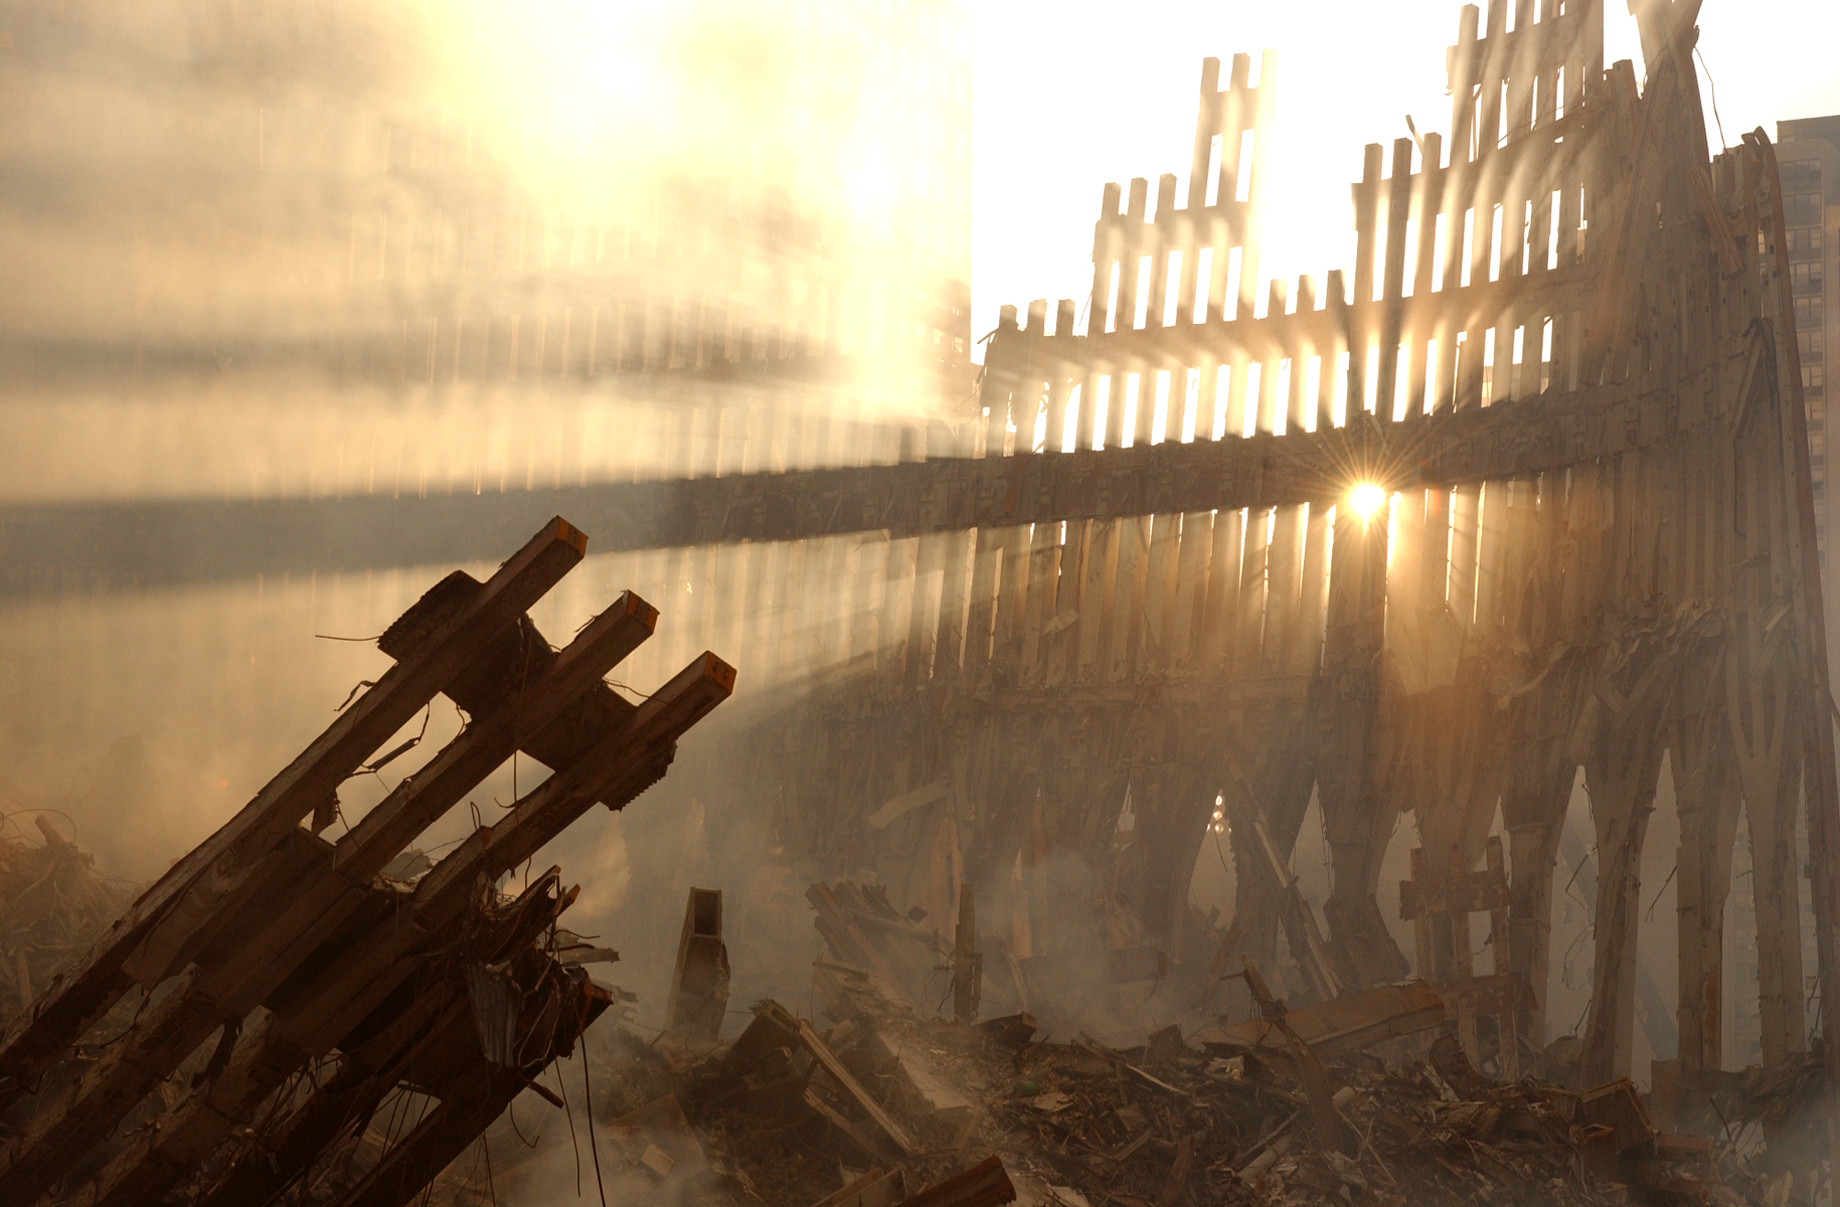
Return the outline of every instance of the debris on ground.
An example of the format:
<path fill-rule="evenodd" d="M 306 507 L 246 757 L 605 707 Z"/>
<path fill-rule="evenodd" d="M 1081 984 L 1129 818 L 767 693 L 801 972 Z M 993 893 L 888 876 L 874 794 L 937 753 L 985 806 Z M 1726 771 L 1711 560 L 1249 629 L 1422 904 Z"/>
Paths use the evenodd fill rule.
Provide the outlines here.
<path fill-rule="evenodd" d="M 770 998 L 733 1010 L 721 890 L 690 888 L 659 1034 L 641 1037 L 629 993 L 591 978 L 619 954 L 559 925 L 576 894 L 553 867 L 510 894 L 507 876 L 597 801 L 621 807 L 666 771 L 680 736 L 733 690 L 733 670 L 707 653 L 636 706 L 615 695 L 601 677 L 653 629 L 657 612 L 627 594 L 555 652 L 522 612 L 582 553 L 578 533 L 557 519 L 485 584 L 460 573 L 436 585 L 378 643 L 397 663 L 248 808 L 133 902 L 44 814 L 39 845 L 0 834 L 0 1008 L 30 1006 L 0 1037 L 0 1200 L 89 1207 L 185 1202 L 193 1207 L 455 1207 L 550 1202 L 561 1145 L 527 1140 L 512 1106 L 541 1100 L 567 1119 L 575 1191 L 683 1207 L 1173 1207 L 1338 1203 L 1350 1207 L 1677 1204 L 1786 1207 L 1797 1173 L 1761 1158 L 1758 1137 L 1818 1123 L 1822 1052 L 1769 1072 L 1645 1096 L 1627 1077 L 1589 1088 L 1521 1075 L 1515 1028 L 1501 1025 L 1491 1063 L 1474 1020 L 1517 1011 L 1528 989 L 1513 973 L 1344 991 L 1329 972 L 1303 981 L 1313 1000 L 1292 1010 L 1248 957 L 1240 972 L 1256 1017 L 1137 1027 L 1135 1011 L 1087 1019 L 1054 990 L 1086 972 L 1109 989 L 1167 979 L 1169 954 L 1141 946 L 1014 957 L 995 935 L 979 935 L 973 889 L 958 885 L 955 918 L 901 909 L 883 886 L 842 880 L 807 890 L 823 949 L 812 963 L 806 1015 Z M 439 691 L 469 711 L 468 728 L 334 842 L 338 787 Z M 557 769 L 496 823 L 435 858 L 408 842 L 516 749 Z M 1576 1067 L 1557 1044 L 1527 1051 L 1542 1074 Z"/>
<path fill-rule="evenodd" d="M 1449 1204 L 1763 1204 L 1784 1198 L 1782 1174 L 1755 1168 L 1741 1142 L 1745 1121 L 1772 1126 L 1811 1092 L 1820 1056 L 1772 1078 L 1735 1076 L 1714 1104 L 1735 1126 L 1718 1137 L 1665 1132 L 1628 1078 L 1580 1092 L 1533 1077 L 1493 1080 L 1472 1064 L 1434 987 L 1413 980 L 1288 1010 L 1250 965 L 1245 973 L 1261 1016 L 1191 1029 L 1165 1025 L 1120 1048 L 1081 1031 L 1049 1036 L 1030 1012 L 969 1021 L 927 1014 L 910 1001 L 913 988 L 976 962 L 969 936 L 948 947 L 900 916 L 881 892 L 844 884 L 811 892 L 827 946 L 812 965 L 813 1018 L 768 999 L 754 1004 L 740 1033 L 717 1040 L 728 980 L 718 892 L 692 889 L 670 992 L 677 1025 L 649 1041 L 632 1029 L 631 992 L 593 984 L 590 1014 L 607 1012 L 579 1089 L 506 1051 L 480 1064 L 459 1054 L 496 1036 L 517 1044 L 509 1002 L 587 986 L 582 969 L 618 956 L 550 923 L 522 958 L 464 963 L 469 980 L 441 997 L 402 1085 L 436 1088 L 441 1066 L 506 1070 L 488 1097 L 497 1109 L 521 1088 L 594 1121 L 574 1177 L 598 1177 L 608 1193 L 699 1207 L 1068 1207 L 1330 1203 L 1395 1207 Z M 470 1146 L 477 1123 L 453 1130 L 458 1142 L 418 1146 L 393 1131 L 391 1114 L 373 1108 L 369 1126 L 343 1132 L 291 1186 L 257 1175 L 276 1166 L 233 1161 L 209 1202 L 401 1202 L 389 1180 L 426 1187 L 417 1200 L 436 1207 L 525 1202 L 517 1187 L 554 1150 L 531 1145 L 507 1112 Z M 13 933 L 34 935 L 40 947 L 80 945 L 117 889 L 93 875 L 88 858 L 47 825 L 45 846 L 0 843 L 0 883 Z M 278 1151 L 319 1128 L 310 1097 L 269 1138 Z M 319 1096 L 337 1106 L 341 1077 L 377 1084 L 360 1045 Z M 879 918 L 881 971 L 846 959 L 863 954 L 865 917 Z M 415 1136 L 440 1130 L 440 1107 L 426 1097 Z M 959 1014 L 968 997 L 935 989 L 934 1003 Z M 533 926 L 507 898 L 505 922 L 525 934 Z M 428 873 L 411 861 L 399 869 L 411 885 Z"/>
<path fill-rule="evenodd" d="M 1192 1030 L 1163 1026 L 1129 1047 L 1113 1047 L 1081 1031 L 1049 1036 L 1028 1012 L 969 1022 L 923 1014 L 876 971 L 846 960 L 831 944 L 813 964 L 813 1018 L 802 1017 L 777 1000 L 757 1001 L 742 1031 L 692 1057 L 625 1029 L 592 1060 L 598 1161 L 609 1185 L 668 1188 L 674 1202 L 725 1207 L 992 1207 L 1013 1198 L 1032 1207 L 1172 1207 L 1217 1203 L 1418 1206 L 1500 1203 L 1603 1207 L 1633 1203 L 1761 1204 L 1771 1185 L 1727 1138 L 1673 1135 L 1656 1128 L 1643 1097 L 1627 1078 L 1580 1093 L 1533 1077 L 1493 1080 L 1471 1064 L 1433 988 L 1411 981 L 1288 1012 L 1250 968 L 1261 1019 Z M 484 1180 L 449 1174 L 432 1202 L 488 1202 Z M 835 930 L 835 890 L 813 892 L 823 934 Z"/>
<path fill-rule="evenodd" d="M 92 856 L 63 834 L 61 819 L 42 812 L 32 819 L 37 841 L 9 826 L 0 833 L 0 1027 L 32 1002 L 57 974 L 78 960 L 134 894 L 126 883 L 97 873 Z"/>

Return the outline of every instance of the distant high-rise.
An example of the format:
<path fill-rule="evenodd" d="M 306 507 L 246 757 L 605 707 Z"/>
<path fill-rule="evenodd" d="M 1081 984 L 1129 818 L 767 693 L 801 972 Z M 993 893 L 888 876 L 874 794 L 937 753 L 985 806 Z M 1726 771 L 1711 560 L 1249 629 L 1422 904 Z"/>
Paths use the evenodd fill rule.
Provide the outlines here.
<path fill-rule="evenodd" d="M 0 302 L 0 333 L 17 373 L 290 367 L 380 383 L 523 382 L 790 360 L 847 368 L 861 357 L 914 367 L 922 384 L 961 382 L 969 375 L 970 16 L 952 0 L 700 0 L 659 8 L 560 3 L 375 6 L 351 0 L 179 0 L 161 5 L 30 5 L 17 10 L 0 67 L 0 265 L 15 285 Z"/>
<path fill-rule="evenodd" d="M 1807 412 L 1817 527 L 1823 563 L 1823 583 L 1830 633 L 1840 633 L 1840 584 L 1830 543 L 1839 503 L 1828 479 L 1826 453 L 1826 357 L 1840 339 L 1840 182 L 1840 115 L 1778 122 L 1778 155 L 1782 179 L 1797 341 Z M 1840 655 L 1830 635 L 1830 655 Z"/>
<path fill-rule="evenodd" d="M 1830 544 L 1840 518 L 1840 502 L 1827 474 L 1826 385 L 1829 352 L 1840 348 L 1840 172 L 1840 115 L 1779 121 L 1777 157 L 1782 180 L 1797 341 L 1807 415 L 1831 675 L 1840 677 L 1840 562 Z M 1758 1004 L 1747 998 L 1729 1014 L 1738 1061 L 1755 1059 Z M 1755 923 L 1750 881 L 1734 882 L 1734 920 L 1741 934 Z M 1811 932 L 1803 937 L 1803 967 L 1815 967 L 1816 953 Z M 1813 910 L 1810 883 L 1805 879 L 1799 883 L 1805 910 Z M 1746 974 L 1741 953 L 1734 980 L 1743 985 Z M 1750 849 L 1746 835 L 1743 862 L 1749 863 Z"/>

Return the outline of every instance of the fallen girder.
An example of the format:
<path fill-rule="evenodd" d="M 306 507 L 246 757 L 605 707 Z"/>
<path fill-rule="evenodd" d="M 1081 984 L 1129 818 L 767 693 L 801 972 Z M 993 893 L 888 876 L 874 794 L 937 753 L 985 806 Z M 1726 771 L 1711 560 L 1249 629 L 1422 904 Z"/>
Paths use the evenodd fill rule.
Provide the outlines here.
<path fill-rule="evenodd" d="M 602 677 L 653 633 L 658 612 L 628 591 L 554 652 L 523 614 L 584 556 L 584 534 L 558 517 L 483 584 L 458 571 L 440 582 L 378 640 L 397 662 L 242 810 L 131 905 L 78 966 L 58 978 L 0 1040 L 0 1109 L 36 1093 L 29 1116 L 0 1141 L 0 1201 L 113 1205 L 152 1202 L 175 1190 L 190 1202 L 222 1173 L 211 1202 L 261 1204 L 401 1083 L 441 1102 L 353 1193 L 350 1203 L 402 1203 L 412 1196 L 548 1062 L 567 1051 L 612 998 L 537 944 L 574 897 L 550 872 L 511 902 L 492 887 L 599 800 L 618 810 L 666 773 L 681 735 L 733 691 L 734 671 L 707 652 L 637 706 L 614 694 Z M 321 834 L 338 813 L 337 788 L 439 692 L 469 713 L 463 731 L 332 843 Z M 520 749 L 555 771 L 407 885 L 384 874 L 417 836 Z M 136 987 L 145 993 L 132 1017 L 80 1071 L 37 1084 Z M 108 1140 L 154 1092 L 185 1071 L 178 1098 L 115 1147 Z M 338 1051 L 341 1071 L 299 1101 L 302 1073 Z M 240 1155 L 245 1141 L 262 1155 L 254 1175 Z"/>

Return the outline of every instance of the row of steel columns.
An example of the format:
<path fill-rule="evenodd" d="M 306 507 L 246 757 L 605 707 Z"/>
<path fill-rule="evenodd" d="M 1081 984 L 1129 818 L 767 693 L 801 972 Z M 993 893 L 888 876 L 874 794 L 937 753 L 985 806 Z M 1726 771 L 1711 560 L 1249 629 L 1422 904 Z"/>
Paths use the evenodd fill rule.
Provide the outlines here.
<path fill-rule="evenodd" d="M 1678 858 L 1678 1057 L 1683 1078 L 1723 1066 L 1724 916 L 1740 810 L 1747 818 L 1754 863 L 1763 1064 L 1770 1066 L 1805 1049 L 1796 826 L 1801 800 L 1799 691 L 1783 629 L 1743 611 L 1718 624 L 1656 629 L 1615 644 L 1594 665 L 1573 654 L 1499 718 L 1491 698 L 1468 678 L 1430 694 L 1415 721 L 1408 708 L 1387 724 L 1419 727 L 1394 741 L 1456 744 L 1428 763 L 1443 767 L 1453 783 L 1408 782 L 1409 801 L 1383 787 L 1380 728 L 1389 539 L 1385 513 L 1365 521 L 1344 506 L 1336 517 L 1325 635 L 1318 727 L 1299 742 L 1277 741 L 1275 731 L 1297 717 L 1272 718 L 1235 747 L 1248 764 L 1242 793 L 1227 792 L 1238 869 L 1239 949 L 1265 965 L 1276 959 L 1280 907 L 1253 841 L 1247 797 L 1257 799 L 1281 851 L 1293 849 L 1314 784 L 1331 852 L 1333 885 L 1325 911 L 1333 948 L 1371 951 L 1376 930 L 1389 947 L 1376 902 L 1381 862 L 1403 806 L 1414 809 L 1426 849 L 1458 848 L 1463 867 L 1478 863 L 1499 801 L 1513 869 L 1510 963 L 1533 988 L 1538 1006 L 1520 1022 L 1522 1035 L 1543 1039 L 1555 869 L 1577 769 L 1582 765 L 1596 844 L 1593 1001 L 1584 1026 L 1581 1080 L 1594 1085 L 1631 1072 L 1643 846 L 1664 756 L 1669 760 L 1680 827 Z M 1450 969 L 1417 970 L 1440 980 Z"/>

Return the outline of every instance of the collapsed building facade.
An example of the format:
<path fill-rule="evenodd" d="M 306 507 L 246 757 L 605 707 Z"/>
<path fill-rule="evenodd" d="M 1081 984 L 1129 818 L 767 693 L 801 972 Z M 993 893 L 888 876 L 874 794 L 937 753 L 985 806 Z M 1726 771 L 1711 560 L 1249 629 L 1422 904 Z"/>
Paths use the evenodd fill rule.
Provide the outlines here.
<path fill-rule="evenodd" d="M 758 763 L 800 843 L 848 870 L 896 819 L 915 819 L 885 876 L 928 905 L 958 876 L 1022 916 L 990 925 L 1026 957 L 1031 870 L 1066 852 L 1092 868 L 1111 955 L 1148 947 L 1218 974 L 1241 953 L 1269 963 L 1281 932 L 1320 997 L 1418 973 L 1542 1043 L 1556 851 L 1578 769 L 1589 791 L 1599 862 L 1591 1001 L 1580 1060 L 1586 1086 L 1631 1072 L 1640 854 L 1663 759 L 1671 763 L 1678 810 L 1679 1059 L 1659 1072 L 1689 1118 L 1722 1076 L 1723 915 L 1741 806 L 1755 857 L 1759 999 L 1766 1067 L 1806 1052 L 1804 973 L 1818 979 L 1823 1034 L 1836 990 L 1836 808 L 1821 578 L 1779 188 L 1772 148 L 1761 131 L 1710 159 L 1690 53 L 1696 5 L 1635 4 L 1649 76 L 1602 62 L 1602 7 L 1573 4 L 1466 9 L 1449 60 L 1452 133 L 1368 147 L 1354 195 L 1356 269 L 1273 289 L 1262 313 L 1252 295 L 1271 62 L 1248 88 L 1248 60 L 1206 64 L 1186 195 L 1173 175 L 1106 188 L 1095 230 L 1093 295 L 1083 333 L 1072 301 L 1008 311 L 985 359 L 982 431 L 913 465 L 681 484 L 677 529 L 708 540 L 810 537 L 867 528 L 893 532 L 886 567 L 866 556 L 844 622 L 802 634 L 843 666 L 773 730 Z M 1185 947 L 1189 882 L 1205 833 L 1225 811 L 1240 875 L 1234 923 L 1216 950 Z M 1406 892 L 1418 938 L 1414 962 L 1389 937 L 1375 901 L 1381 854 L 1406 811 L 1423 839 Z M 1323 927 L 1294 894 L 1286 864 L 1312 793 L 1320 803 L 1334 867 Z M 1496 970 L 1512 983 L 1473 975 L 1469 913 L 1497 914 Z M 1807 850 L 1817 967 L 1804 970 L 1797 842 Z M 1481 869 L 1498 807 L 1508 848 Z"/>

